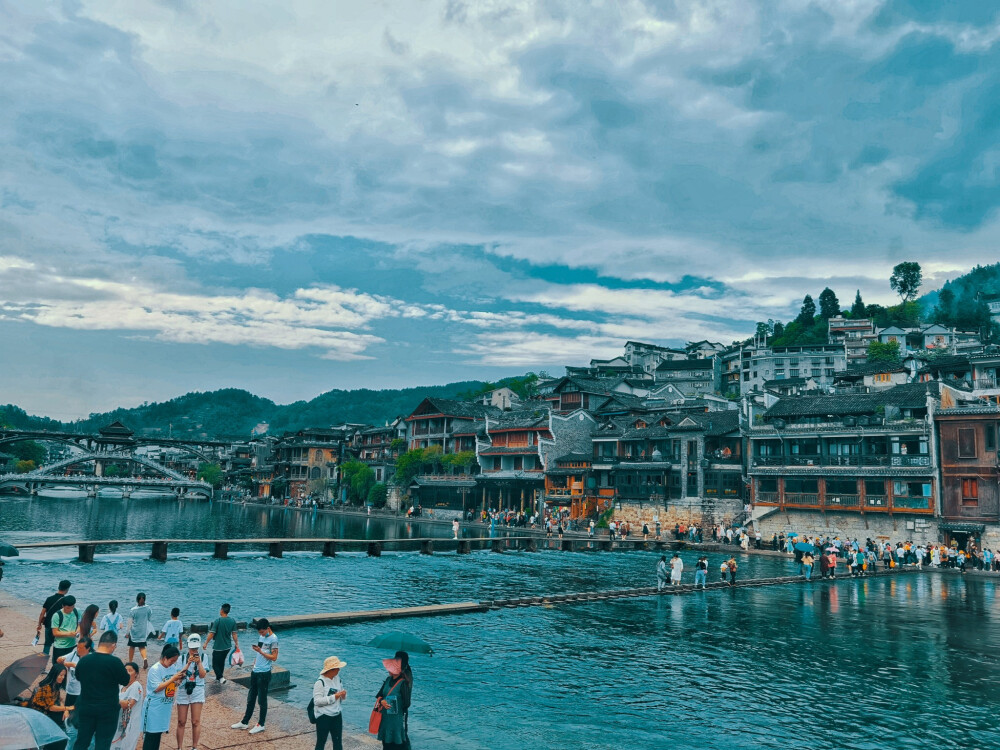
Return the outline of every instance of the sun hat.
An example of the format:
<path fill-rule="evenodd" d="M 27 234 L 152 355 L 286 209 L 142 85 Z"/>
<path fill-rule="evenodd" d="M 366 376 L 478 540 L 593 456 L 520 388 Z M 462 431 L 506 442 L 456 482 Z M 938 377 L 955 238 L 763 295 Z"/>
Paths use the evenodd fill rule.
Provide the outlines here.
<path fill-rule="evenodd" d="M 389 658 L 381 660 L 384 667 L 391 675 L 396 676 L 402 673 L 402 664 L 400 659 L 387 659 Z"/>
<path fill-rule="evenodd" d="M 202 641 L 200 635 L 196 634 L 191 634 L 187 639 L 186 643 L 188 648 L 191 649 L 195 648 L 200 649 L 202 645 Z"/>
<path fill-rule="evenodd" d="M 343 662 L 336 656 L 330 656 L 325 659 L 320 673 L 321 675 L 326 672 L 333 669 L 340 669 L 347 666 L 347 662 Z"/>

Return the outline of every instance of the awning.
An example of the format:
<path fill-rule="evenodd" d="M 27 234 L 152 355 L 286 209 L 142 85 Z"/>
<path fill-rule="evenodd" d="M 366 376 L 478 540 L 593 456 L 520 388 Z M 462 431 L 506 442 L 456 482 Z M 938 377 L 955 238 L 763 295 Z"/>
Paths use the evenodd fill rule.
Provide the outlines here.
<path fill-rule="evenodd" d="M 975 534 L 981 534 L 985 533 L 985 524 L 958 523 L 943 522 L 939 524 L 939 530 L 953 532 Z"/>

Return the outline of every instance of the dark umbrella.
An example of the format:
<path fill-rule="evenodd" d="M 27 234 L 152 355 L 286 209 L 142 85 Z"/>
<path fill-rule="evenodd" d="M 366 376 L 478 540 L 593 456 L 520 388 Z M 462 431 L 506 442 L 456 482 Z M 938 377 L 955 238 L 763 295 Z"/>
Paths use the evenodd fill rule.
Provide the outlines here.
<path fill-rule="evenodd" d="M 0 750 L 26 750 L 40 748 L 48 744 L 65 740 L 67 736 L 52 719 L 40 712 L 32 709 L 13 706 L 0 706 Z"/>
<path fill-rule="evenodd" d="M 392 632 L 376 637 L 366 645 L 378 648 L 394 651 L 403 651 L 428 654 L 433 654 L 432 646 L 416 636 L 398 631 L 392 631 Z"/>
<path fill-rule="evenodd" d="M 45 668 L 48 660 L 45 655 L 36 653 L 16 660 L 0 673 L 0 703 L 8 703 L 12 701 L 23 691 L 32 684 Z"/>
<path fill-rule="evenodd" d="M 803 542 L 798 543 L 794 544 L 794 549 L 801 552 L 805 553 L 807 552 L 811 554 L 815 552 L 815 547 L 811 544 Z"/>
<path fill-rule="evenodd" d="M 17 548 L 11 545 L 1 542 L 0 543 L 0 557 L 12 557 L 19 556 L 19 552 Z"/>

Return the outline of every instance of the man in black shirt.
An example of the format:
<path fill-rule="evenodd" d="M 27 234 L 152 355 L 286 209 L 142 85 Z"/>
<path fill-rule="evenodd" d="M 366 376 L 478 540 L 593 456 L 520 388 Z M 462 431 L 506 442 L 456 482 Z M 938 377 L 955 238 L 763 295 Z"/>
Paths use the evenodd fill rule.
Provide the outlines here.
<path fill-rule="evenodd" d="M 119 687 L 128 684 L 130 678 L 121 660 L 113 655 L 117 642 L 117 635 L 112 631 L 107 631 L 101 636 L 97 651 L 81 658 L 76 668 L 76 677 L 81 686 L 81 693 L 75 705 L 78 733 L 75 747 L 88 748 L 93 737 L 96 750 L 109 750 L 118 721 L 120 707 L 119 700 Z"/>
<path fill-rule="evenodd" d="M 48 657 L 54 638 L 51 631 L 51 622 L 53 614 L 60 608 L 62 599 L 66 596 L 71 586 L 71 582 L 65 579 L 59 582 L 58 590 L 55 594 L 51 595 L 45 599 L 38 620 L 36 634 L 41 637 L 43 626 L 45 630 L 44 635 L 44 640 L 43 653 Z"/>

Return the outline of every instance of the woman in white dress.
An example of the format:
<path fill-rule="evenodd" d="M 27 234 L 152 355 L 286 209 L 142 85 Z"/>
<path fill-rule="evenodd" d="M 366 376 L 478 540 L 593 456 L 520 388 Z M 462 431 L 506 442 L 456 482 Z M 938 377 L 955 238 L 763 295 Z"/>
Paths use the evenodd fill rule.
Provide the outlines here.
<path fill-rule="evenodd" d="M 138 665 L 132 661 L 125 665 L 130 678 L 129 684 L 119 690 L 119 698 L 121 709 L 118 728 L 115 733 L 110 750 L 135 750 L 142 730 L 142 722 L 141 709 L 144 693 L 143 687 L 138 680 L 139 672 Z"/>

